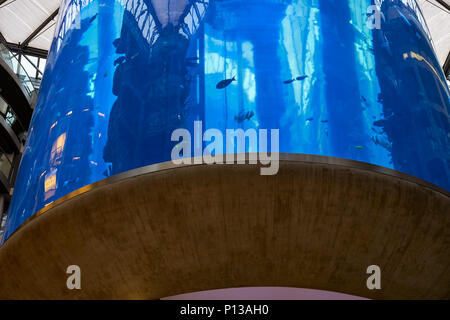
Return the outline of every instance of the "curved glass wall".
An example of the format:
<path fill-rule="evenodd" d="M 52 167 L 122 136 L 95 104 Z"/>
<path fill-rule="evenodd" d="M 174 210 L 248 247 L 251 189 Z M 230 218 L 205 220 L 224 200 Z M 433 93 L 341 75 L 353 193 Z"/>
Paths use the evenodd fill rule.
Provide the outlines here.
<path fill-rule="evenodd" d="M 7 223 L 6 238 L 27 219 L 47 204 L 79 188 L 118 173 L 144 166 L 171 160 L 171 150 L 177 142 L 171 142 L 171 134 L 178 127 L 192 131 L 194 121 L 202 121 L 202 129 L 279 129 L 280 152 L 323 155 L 362 161 L 409 173 L 450 191 L 449 91 L 420 12 L 414 1 L 326 0 L 156 0 L 74 1 L 68 0 L 63 3 L 23 158 Z"/>

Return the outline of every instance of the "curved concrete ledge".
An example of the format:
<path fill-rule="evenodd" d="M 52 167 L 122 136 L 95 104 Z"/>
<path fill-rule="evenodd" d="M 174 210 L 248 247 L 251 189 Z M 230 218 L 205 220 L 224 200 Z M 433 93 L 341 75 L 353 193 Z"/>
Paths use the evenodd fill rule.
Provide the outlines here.
<path fill-rule="evenodd" d="M 190 292 L 235 287 L 278 286 L 327 290 L 376 299 L 450 298 L 450 227 L 450 200 L 447 192 L 414 178 L 385 169 L 350 161 L 314 156 L 282 155 L 278 176 L 260 176 L 256 165 L 202 165 L 179 167 L 164 164 L 139 169 L 84 188 L 50 205 L 16 232 L 0 249 L 0 298 L 78 299 L 159 298 Z M 382 272 L 382 290 L 371 291 L 366 288 L 366 268 L 373 264 L 380 265 Z M 82 269 L 82 290 L 69 291 L 66 287 L 66 268 L 74 263 Z"/>

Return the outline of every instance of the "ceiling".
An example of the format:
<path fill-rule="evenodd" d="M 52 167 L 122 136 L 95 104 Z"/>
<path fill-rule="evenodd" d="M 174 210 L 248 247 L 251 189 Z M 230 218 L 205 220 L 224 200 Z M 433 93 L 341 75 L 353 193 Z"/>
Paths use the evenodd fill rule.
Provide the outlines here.
<path fill-rule="evenodd" d="M 8 43 L 16 44 L 22 43 L 22 45 L 47 51 L 50 47 L 53 36 L 57 12 L 61 0 L 0 0 L 0 31 Z"/>
<path fill-rule="evenodd" d="M 6 41 L 12 45 L 17 47 L 20 43 L 22 47 L 38 49 L 34 51 L 45 55 L 51 44 L 54 31 L 58 8 L 61 0 L 0 0 L 0 32 Z M 449 54 L 450 50 L 450 0 L 417 0 L 421 7 L 430 30 L 441 65 L 444 65 Z"/>
<path fill-rule="evenodd" d="M 443 0 L 439 1 L 433 0 L 417 0 L 420 6 L 426 21 L 431 34 L 440 63 L 443 66 L 450 52 L 450 0 Z"/>

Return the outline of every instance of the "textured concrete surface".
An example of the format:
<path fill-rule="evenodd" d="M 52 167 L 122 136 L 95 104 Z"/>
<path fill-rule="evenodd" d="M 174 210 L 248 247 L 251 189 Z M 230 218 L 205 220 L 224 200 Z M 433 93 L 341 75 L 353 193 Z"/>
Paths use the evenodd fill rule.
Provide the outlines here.
<path fill-rule="evenodd" d="M 0 248 L 0 298 L 43 299 L 155 299 L 191 292 L 223 288 L 267 286 L 306 288 L 334 291 L 374 299 L 450 298 L 450 204 L 448 193 L 383 173 L 333 163 L 283 160 L 277 176 L 260 176 L 258 166 L 240 165 L 189 166 L 142 174 L 95 187 L 55 205 L 43 214 L 27 223 Z M 380 265 L 382 272 L 382 290 L 369 291 L 366 286 L 366 268 L 373 264 Z M 73 264 L 81 266 L 81 290 L 67 290 L 66 285 L 66 268 Z"/>

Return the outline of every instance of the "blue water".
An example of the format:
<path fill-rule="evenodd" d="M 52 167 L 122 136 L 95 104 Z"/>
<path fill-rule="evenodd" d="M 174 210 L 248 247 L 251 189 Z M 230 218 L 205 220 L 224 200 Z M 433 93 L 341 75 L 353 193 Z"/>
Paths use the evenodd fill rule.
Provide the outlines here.
<path fill-rule="evenodd" d="M 175 144 L 169 137 L 176 128 L 192 129 L 194 120 L 202 121 L 204 129 L 280 129 L 280 152 L 323 155 L 362 161 L 409 173 L 450 191 L 450 144 L 449 91 L 421 16 L 413 1 L 382 1 L 381 30 L 367 27 L 367 8 L 374 3 L 369 0 L 213 0 L 208 1 L 166 0 L 101 0 L 83 1 L 65 0 L 63 4 L 15 188 L 4 239 L 8 238 L 22 223 L 46 205 L 77 189 L 112 175 L 143 166 L 170 160 L 171 151 Z M 216 88 L 219 82 L 235 77 L 236 81 L 221 89 Z M 300 76 L 306 78 L 285 83 Z"/>

